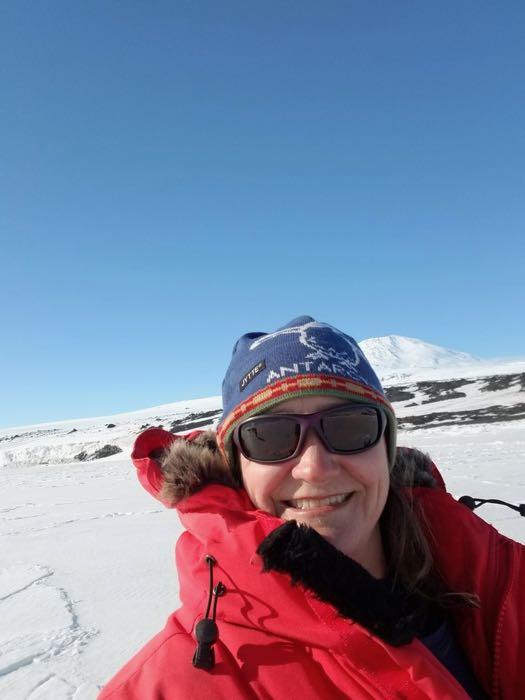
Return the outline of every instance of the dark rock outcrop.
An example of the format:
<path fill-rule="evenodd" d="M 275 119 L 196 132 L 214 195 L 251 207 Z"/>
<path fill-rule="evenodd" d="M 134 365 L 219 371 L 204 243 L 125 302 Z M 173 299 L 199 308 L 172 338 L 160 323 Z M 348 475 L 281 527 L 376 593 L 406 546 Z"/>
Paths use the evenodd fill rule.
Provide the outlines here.
<path fill-rule="evenodd" d="M 89 459 L 92 460 L 99 459 L 123 452 L 121 448 L 115 445 L 106 444 L 106 445 L 96 451 Z"/>
<path fill-rule="evenodd" d="M 170 426 L 170 431 L 175 433 L 190 430 L 201 428 L 207 426 L 211 426 L 213 419 L 221 414 L 223 410 L 219 409 L 220 410 L 215 410 L 193 413 L 188 414 L 185 418 L 173 421 Z"/>

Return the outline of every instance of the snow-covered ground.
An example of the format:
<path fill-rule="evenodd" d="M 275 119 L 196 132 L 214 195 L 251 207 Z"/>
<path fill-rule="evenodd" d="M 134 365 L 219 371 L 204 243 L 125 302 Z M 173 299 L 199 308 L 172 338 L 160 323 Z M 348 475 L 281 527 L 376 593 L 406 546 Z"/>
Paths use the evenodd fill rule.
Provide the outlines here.
<path fill-rule="evenodd" d="M 84 463 L 6 467 L 0 471 L 0 500 L 2 548 L 2 567 L 0 571 L 0 697 L 10 700 L 86 700 L 96 698 L 98 688 L 145 642 L 163 626 L 166 617 L 178 604 L 178 586 L 173 561 L 173 547 L 181 528 L 174 511 L 165 510 L 140 488 L 128 459 L 116 457 Z M 525 502 L 525 424 L 511 424 L 423 430 L 400 435 L 400 442 L 427 450 L 439 465 L 454 496 L 497 497 L 515 503 Z M 477 512 L 507 535 L 525 543 L 525 518 L 502 506 L 484 506 Z"/>
<path fill-rule="evenodd" d="M 178 584 L 173 561 L 173 547 L 181 529 L 176 513 L 165 509 L 141 489 L 128 456 L 134 439 L 144 425 L 159 425 L 178 431 L 216 422 L 221 398 L 214 398 L 182 402 L 122 415 L 0 430 L 0 532 L 2 547 L 0 582 L 0 698 L 8 700 L 93 700 L 106 680 L 163 625 L 168 614 L 178 606 Z M 525 502 L 525 419 L 420 428 L 400 431 L 399 444 L 421 448 L 432 456 L 440 468 L 453 495 L 503 499 L 516 504 Z M 415 386 L 416 400 L 396 403 L 400 415 L 420 415 L 426 412 L 477 409 L 487 398 L 480 379 L 464 388 L 466 396 L 424 404 L 425 396 L 417 382 L 424 378 L 476 377 L 524 372 L 525 362 L 464 364 L 460 367 L 410 368 L 398 366 L 403 384 Z M 484 506 L 476 512 L 512 538 L 525 543 L 525 518 L 503 506 Z M 524 394 L 520 384 L 490 392 L 490 405 L 521 406 Z M 106 444 L 123 451 L 102 459 L 92 458 Z"/>

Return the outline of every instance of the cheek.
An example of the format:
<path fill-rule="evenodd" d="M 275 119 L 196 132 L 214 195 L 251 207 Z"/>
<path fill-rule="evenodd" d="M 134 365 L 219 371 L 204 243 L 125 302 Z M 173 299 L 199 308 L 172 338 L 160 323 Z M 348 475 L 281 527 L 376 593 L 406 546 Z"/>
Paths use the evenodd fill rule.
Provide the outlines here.
<path fill-rule="evenodd" d="M 372 467 L 362 473 L 362 480 L 366 487 L 370 489 L 379 491 L 388 490 L 389 486 L 389 473 L 387 468 L 376 466 L 377 467 Z"/>
<path fill-rule="evenodd" d="M 269 512 L 275 514 L 274 502 L 272 497 L 282 480 L 281 472 L 255 463 L 249 462 L 241 458 L 241 470 L 243 481 L 243 485 L 253 504 L 258 508 Z"/>
<path fill-rule="evenodd" d="M 353 457 L 349 457 L 346 465 L 346 470 L 349 475 L 360 483 L 367 491 L 380 493 L 389 491 L 390 477 L 386 452 L 383 439 L 380 443 L 370 450 Z"/>
<path fill-rule="evenodd" d="M 381 513 L 382 512 L 386 503 L 390 486 L 390 476 L 387 463 L 378 468 L 378 469 L 374 475 L 373 483 L 370 490 L 374 493 L 377 500 L 377 507 Z"/>

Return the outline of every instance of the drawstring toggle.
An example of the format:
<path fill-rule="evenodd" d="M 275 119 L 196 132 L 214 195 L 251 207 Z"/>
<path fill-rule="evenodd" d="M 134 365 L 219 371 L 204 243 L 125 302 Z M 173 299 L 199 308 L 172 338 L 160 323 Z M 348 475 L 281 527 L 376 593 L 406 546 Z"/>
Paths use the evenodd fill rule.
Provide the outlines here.
<path fill-rule="evenodd" d="M 206 555 L 206 561 L 209 565 L 210 579 L 210 586 L 206 612 L 205 617 L 198 622 L 195 629 L 195 634 L 197 641 L 197 647 L 195 650 L 192 662 L 195 667 L 207 670 L 211 670 L 215 664 L 215 657 L 213 645 L 219 638 L 219 634 L 217 625 L 215 621 L 217 604 L 218 597 L 223 596 L 226 590 L 224 585 L 220 582 L 213 588 L 213 567 L 216 561 L 211 555 Z M 211 619 L 209 615 L 212 599 L 213 596 L 213 609 Z"/>

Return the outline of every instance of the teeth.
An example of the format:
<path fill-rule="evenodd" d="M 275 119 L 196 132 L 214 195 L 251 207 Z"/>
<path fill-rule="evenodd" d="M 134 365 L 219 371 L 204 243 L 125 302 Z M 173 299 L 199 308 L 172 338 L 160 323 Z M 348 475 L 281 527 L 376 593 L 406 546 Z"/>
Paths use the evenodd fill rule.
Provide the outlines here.
<path fill-rule="evenodd" d="M 310 499 L 306 498 L 302 499 L 293 499 L 288 502 L 296 509 L 305 510 L 314 509 L 322 506 L 331 505 L 336 505 L 341 503 L 347 499 L 351 494 L 341 494 L 323 498 Z"/>

